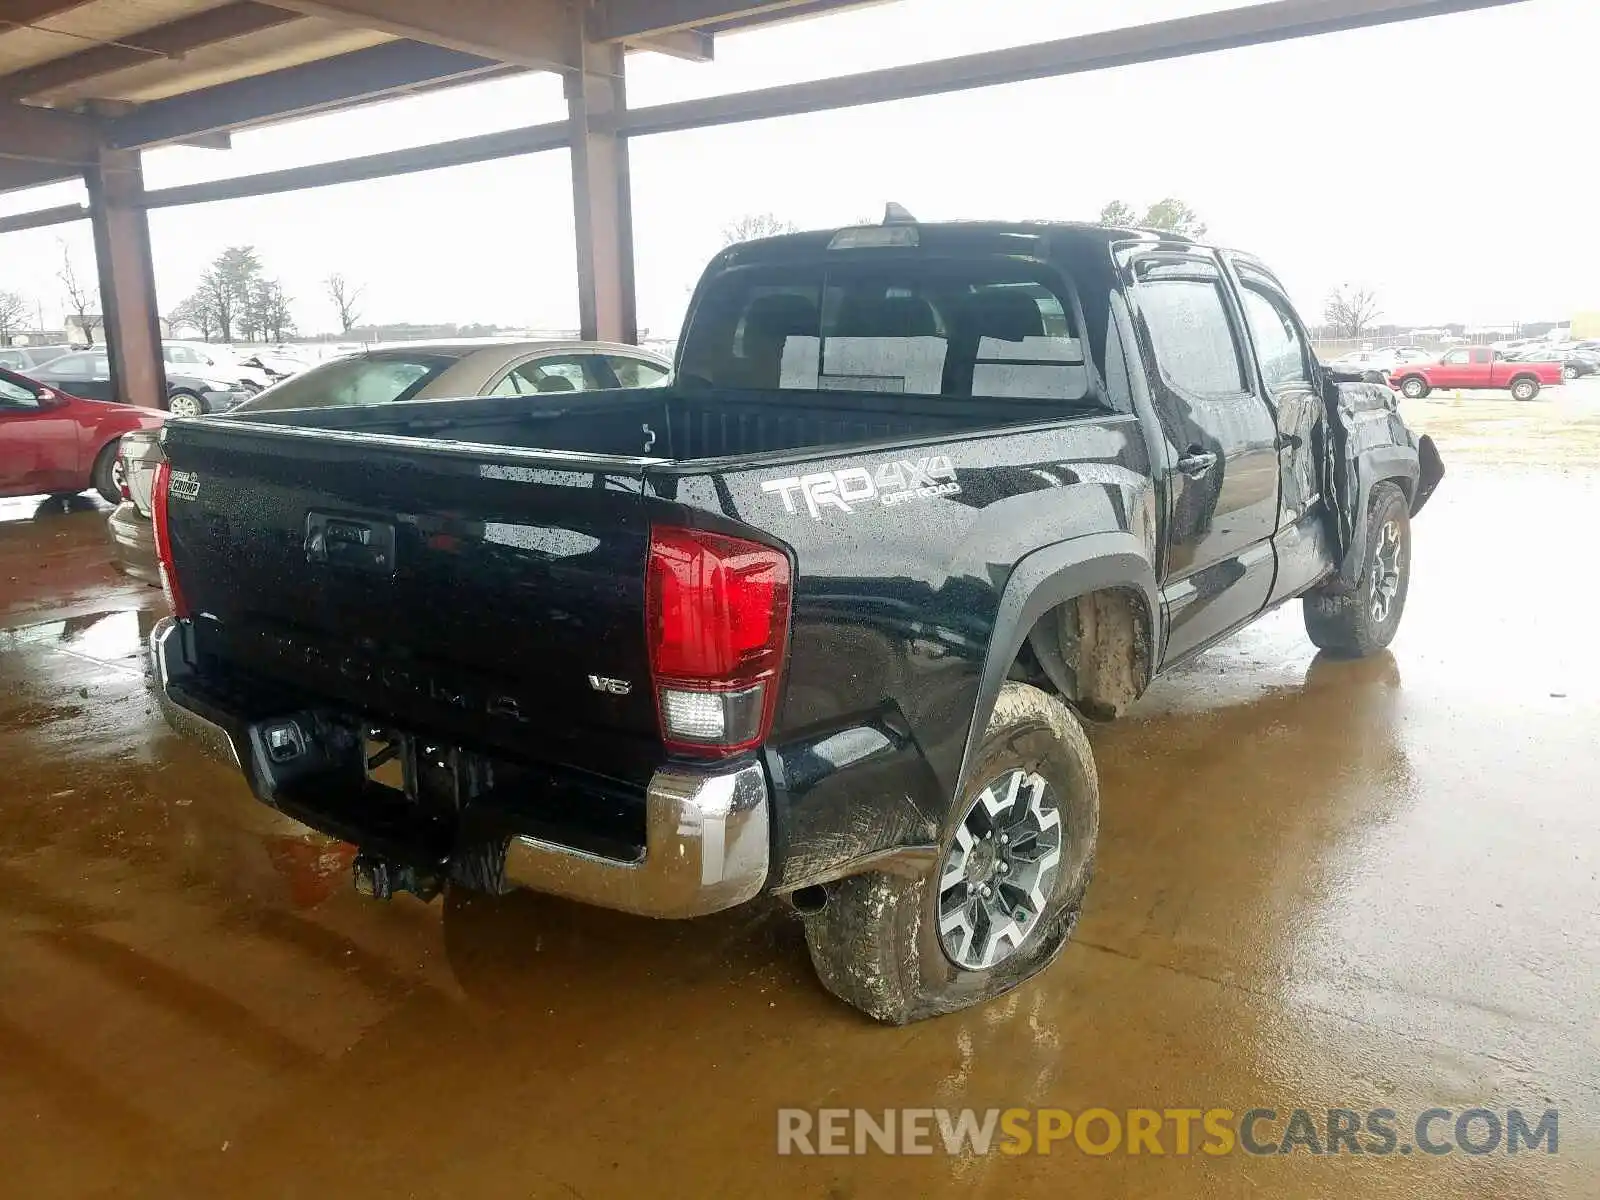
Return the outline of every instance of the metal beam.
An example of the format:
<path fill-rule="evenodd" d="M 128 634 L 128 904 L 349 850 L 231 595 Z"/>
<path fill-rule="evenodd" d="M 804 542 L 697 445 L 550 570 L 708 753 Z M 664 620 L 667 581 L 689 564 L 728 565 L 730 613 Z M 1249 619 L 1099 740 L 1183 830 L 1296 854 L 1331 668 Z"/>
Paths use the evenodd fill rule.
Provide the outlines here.
<path fill-rule="evenodd" d="M 569 109 L 581 338 L 637 343 L 637 327 L 628 140 L 616 132 L 618 118 L 626 109 L 623 45 L 581 45 L 585 69 L 568 80 L 567 96 Z"/>
<path fill-rule="evenodd" d="M 280 0 L 284 5 L 302 13 L 390 33 L 413 40 L 536 69 L 574 70 L 580 34 L 577 12 L 563 0 L 449 0 L 448 4 L 434 0 Z"/>
<path fill-rule="evenodd" d="M 16 99 L 39 95 L 147 62 L 154 58 L 175 58 L 196 49 L 278 26 L 301 18 L 299 14 L 251 0 L 244 0 L 150 28 L 137 34 L 0 76 L 0 99 Z"/>
<path fill-rule="evenodd" d="M 88 0 L 0 0 L 0 27 L 13 26 L 29 26 L 81 6 Z"/>
<path fill-rule="evenodd" d="M 84 116 L 10 103 L 0 103 L 0 159 L 10 158 L 45 163 L 65 164 L 81 168 L 96 163 L 102 128 L 99 122 Z"/>
<path fill-rule="evenodd" d="M 603 0 L 590 12 L 589 37 L 598 42 L 629 41 L 650 35 L 695 28 L 718 22 L 737 21 L 776 14 L 787 8 L 797 7 L 809 0 L 769 0 L 765 3 L 741 3 L 736 0 Z"/>
<path fill-rule="evenodd" d="M 97 166 L 84 174 L 91 201 L 90 212 L 99 277 L 104 336 L 109 353 L 113 397 L 120 401 L 155 408 L 165 408 L 166 387 L 161 348 L 161 336 L 147 216 L 137 201 L 143 191 L 141 159 L 137 151 L 105 150 Z"/>
<path fill-rule="evenodd" d="M 368 100 L 504 69 L 504 64 L 486 58 L 410 41 L 396 41 L 322 60 L 227 83 L 148 104 L 108 125 L 110 146 L 132 148 L 185 140 L 200 134 L 241 128 Z"/>
<path fill-rule="evenodd" d="M 62 224 L 85 218 L 90 214 L 88 208 L 81 203 L 33 211 L 7 217 L 0 217 L 0 233 L 13 232 Z"/>
<path fill-rule="evenodd" d="M 710 33 L 693 29 L 645 35 L 625 40 L 625 45 L 632 49 L 651 51 L 694 62 L 709 62 L 714 60 L 714 36 Z"/>
<path fill-rule="evenodd" d="M 141 202 L 145 208 L 159 208 L 281 193 L 432 170 L 566 147 L 570 142 L 570 123 L 562 121 L 435 144 L 208 182 L 157 189 L 143 193 Z"/>
<path fill-rule="evenodd" d="M 807 82 L 630 110 L 620 118 L 618 130 L 633 137 L 838 109 L 1049 77 L 1061 76 L 1421 18 L 1528 2 L 1524 0 L 1278 0 L 1234 9 L 1035 44 Z"/>

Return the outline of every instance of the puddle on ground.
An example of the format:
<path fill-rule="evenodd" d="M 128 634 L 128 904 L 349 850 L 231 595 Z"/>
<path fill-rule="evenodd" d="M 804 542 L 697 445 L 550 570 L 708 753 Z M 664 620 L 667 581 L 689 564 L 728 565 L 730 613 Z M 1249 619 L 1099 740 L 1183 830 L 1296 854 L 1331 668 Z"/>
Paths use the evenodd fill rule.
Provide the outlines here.
<path fill-rule="evenodd" d="M 58 646 L 97 661 L 114 663 L 137 657 L 140 651 L 143 636 L 147 631 L 141 618 L 149 616 L 136 609 L 118 609 L 0 631 L 0 654 L 30 645 Z"/>

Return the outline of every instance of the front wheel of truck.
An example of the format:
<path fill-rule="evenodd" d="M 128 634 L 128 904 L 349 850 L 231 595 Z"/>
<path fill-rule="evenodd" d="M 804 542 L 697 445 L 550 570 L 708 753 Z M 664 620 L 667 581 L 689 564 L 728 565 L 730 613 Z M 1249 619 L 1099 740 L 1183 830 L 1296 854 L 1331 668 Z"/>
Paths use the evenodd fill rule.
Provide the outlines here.
<path fill-rule="evenodd" d="M 814 967 L 827 990 L 878 1020 L 898 1025 L 962 1009 L 995 998 L 1038 974 L 1053 961 L 1071 937 L 1092 872 L 1098 827 L 1098 781 L 1090 746 L 1077 719 L 1062 701 L 1024 683 L 1005 683 L 960 794 L 944 825 L 934 866 L 918 879 L 881 873 L 850 877 L 831 886 L 824 907 L 806 919 L 806 937 Z"/>
<path fill-rule="evenodd" d="M 1358 658 L 1374 654 L 1388 646 L 1397 631 L 1408 593 L 1411 558 L 1409 511 L 1404 495 L 1395 484 L 1385 482 L 1374 485 L 1368 507 L 1365 563 L 1359 582 L 1351 589 L 1311 591 L 1303 599 L 1303 618 L 1309 638 L 1318 647 L 1341 657 Z"/>

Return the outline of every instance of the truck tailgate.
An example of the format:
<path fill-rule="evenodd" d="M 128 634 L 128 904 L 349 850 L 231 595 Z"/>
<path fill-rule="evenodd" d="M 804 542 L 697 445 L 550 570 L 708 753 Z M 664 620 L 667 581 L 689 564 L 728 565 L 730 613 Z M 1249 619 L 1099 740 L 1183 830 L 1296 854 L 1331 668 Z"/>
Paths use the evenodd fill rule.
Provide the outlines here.
<path fill-rule="evenodd" d="M 226 667 L 302 690 L 311 698 L 414 733 L 635 782 L 646 780 L 662 754 L 649 677 L 643 593 L 650 525 L 642 490 L 643 464 L 633 460 L 533 453 L 487 446 L 219 422 L 170 425 L 164 448 L 172 468 L 168 523 L 178 586 L 193 617 L 198 651 Z"/>

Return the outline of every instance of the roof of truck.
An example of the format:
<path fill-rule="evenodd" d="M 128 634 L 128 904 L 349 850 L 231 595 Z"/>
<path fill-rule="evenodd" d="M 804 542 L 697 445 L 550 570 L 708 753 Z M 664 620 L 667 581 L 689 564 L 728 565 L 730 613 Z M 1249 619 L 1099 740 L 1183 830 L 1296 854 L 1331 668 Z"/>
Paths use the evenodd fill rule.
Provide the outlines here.
<path fill-rule="evenodd" d="M 1199 246 L 1193 239 L 1174 233 L 1137 228 L 1104 226 L 1090 222 L 965 220 L 940 222 L 887 222 L 882 225 L 856 225 L 772 236 L 739 243 L 727 248 L 723 254 L 739 261 L 786 259 L 795 253 L 809 255 L 826 248 L 843 230 L 905 227 L 918 229 L 924 247 L 932 243 L 948 248 L 967 247 L 1001 253 L 1008 238 L 1066 234 L 1084 241 L 1105 243 L 1138 241 Z"/>

